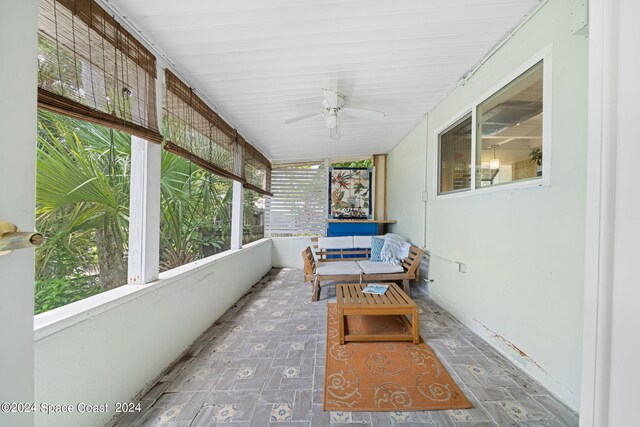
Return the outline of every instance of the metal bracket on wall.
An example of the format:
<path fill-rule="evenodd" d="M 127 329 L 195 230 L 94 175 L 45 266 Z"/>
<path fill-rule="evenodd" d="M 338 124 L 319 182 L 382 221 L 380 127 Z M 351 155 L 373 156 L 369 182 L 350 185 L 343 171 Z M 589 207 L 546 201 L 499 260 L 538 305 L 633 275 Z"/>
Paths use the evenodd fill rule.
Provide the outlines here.
<path fill-rule="evenodd" d="M 42 244 L 44 241 L 43 235 L 35 232 L 19 232 L 17 226 L 11 223 L 0 221 L 0 256 L 9 254 L 14 250 L 19 249 L 36 247 Z"/>
<path fill-rule="evenodd" d="M 569 19 L 571 31 L 573 35 L 588 35 L 588 0 L 577 0 L 574 5 L 570 13 Z"/>

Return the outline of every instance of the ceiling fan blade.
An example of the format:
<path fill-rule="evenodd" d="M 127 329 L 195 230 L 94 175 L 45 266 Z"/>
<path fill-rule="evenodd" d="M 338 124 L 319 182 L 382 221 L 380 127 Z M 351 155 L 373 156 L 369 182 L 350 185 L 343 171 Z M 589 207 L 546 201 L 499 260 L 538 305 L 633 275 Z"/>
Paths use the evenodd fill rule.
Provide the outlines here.
<path fill-rule="evenodd" d="M 324 113 L 322 112 L 316 112 L 312 113 L 309 113 L 295 117 L 288 119 L 283 123 L 288 124 L 307 119 L 316 116 L 322 115 Z"/>
<path fill-rule="evenodd" d="M 373 120 L 380 120 L 385 118 L 385 113 L 383 112 L 373 110 L 365 109 L 351 108 L 347 107 L 340 110 L 342 114 L 343 113 L 350 116 L 358 117 Z"/>
<path fill-rule="evenodd" d="M 331 90 L 325 89 L 323 89 L 324 98 L 328 104 L 329 108 L 334 108 L 339 107 L 338 102 L 339 94 L 336 92 Z"/>

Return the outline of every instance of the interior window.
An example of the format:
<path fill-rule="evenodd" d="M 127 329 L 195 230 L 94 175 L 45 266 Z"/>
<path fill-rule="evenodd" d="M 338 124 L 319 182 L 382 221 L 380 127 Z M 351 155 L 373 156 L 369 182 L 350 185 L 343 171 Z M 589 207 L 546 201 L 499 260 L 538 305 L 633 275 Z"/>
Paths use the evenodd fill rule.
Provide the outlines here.
<path fill-rule="evenodd" d="M 471 188 L 471 157 L 472 119 L 470 115 L 458 122 L 439 136 L 439 194 L 468 190 Z"/>
<path fill-rule="evenodd" d="M 542 60 L 499 91 L 477 106 L 477 121 L 476 188 L 488 187 L 517 181 L 534 179 L 542 177 L 543 86 L 543 65 Z"/>

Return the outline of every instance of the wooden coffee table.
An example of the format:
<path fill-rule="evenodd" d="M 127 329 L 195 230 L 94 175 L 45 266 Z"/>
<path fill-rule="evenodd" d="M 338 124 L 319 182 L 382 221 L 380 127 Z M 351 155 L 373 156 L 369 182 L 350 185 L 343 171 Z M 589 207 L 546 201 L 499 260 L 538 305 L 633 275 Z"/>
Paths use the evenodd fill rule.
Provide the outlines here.
<path fill-rule="evenodd" d="M 384 295 L 365 294 L 361 291 L 369 284 L 363 282 L 356 284 L 336 284 L 337 304 L 337 309 L 339 324 L 339 332 L 340 344 L 356 341 L 412 341 L 416 344 L 420 343 L 418 315 L 418 308 L 416 303 L 394 283 L 383 283 L 390 286 Z M 349 315 L 400 315 L 408 328 L 412 331 L 411 335 L 401 334 L 368 334 L 358 335 L 345 333 L 345 317 Z M 410 323 L 405 315 L 411 315 L 412 319 Z"/>

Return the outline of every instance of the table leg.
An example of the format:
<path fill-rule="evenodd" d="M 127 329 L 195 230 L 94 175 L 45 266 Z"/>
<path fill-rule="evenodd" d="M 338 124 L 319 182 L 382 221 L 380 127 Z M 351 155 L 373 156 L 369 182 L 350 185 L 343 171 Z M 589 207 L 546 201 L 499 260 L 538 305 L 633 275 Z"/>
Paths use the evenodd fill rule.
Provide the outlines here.
<path fill-rule="evenodd" d="M 402 283 L 403 287 L 403 291 L 410 297 L 411 296 L 409 280 L 407 279 L 403 279 Z"/>
<path fill-rule="evenodd" d="M 419 325 L 418 312 L 417 308 L 413 310 L 412 321 L 412 333 L 413 331 L 414 344 L 420 344 Z"/>
<path fill-rule="evenodd" d="M 340 345 L 344 345 L 345 343 L 345 319 L 344 312 L 341 308 L 340 310 L 339 308 L 338 313 L 339 329 L 339 333 Z"/>

